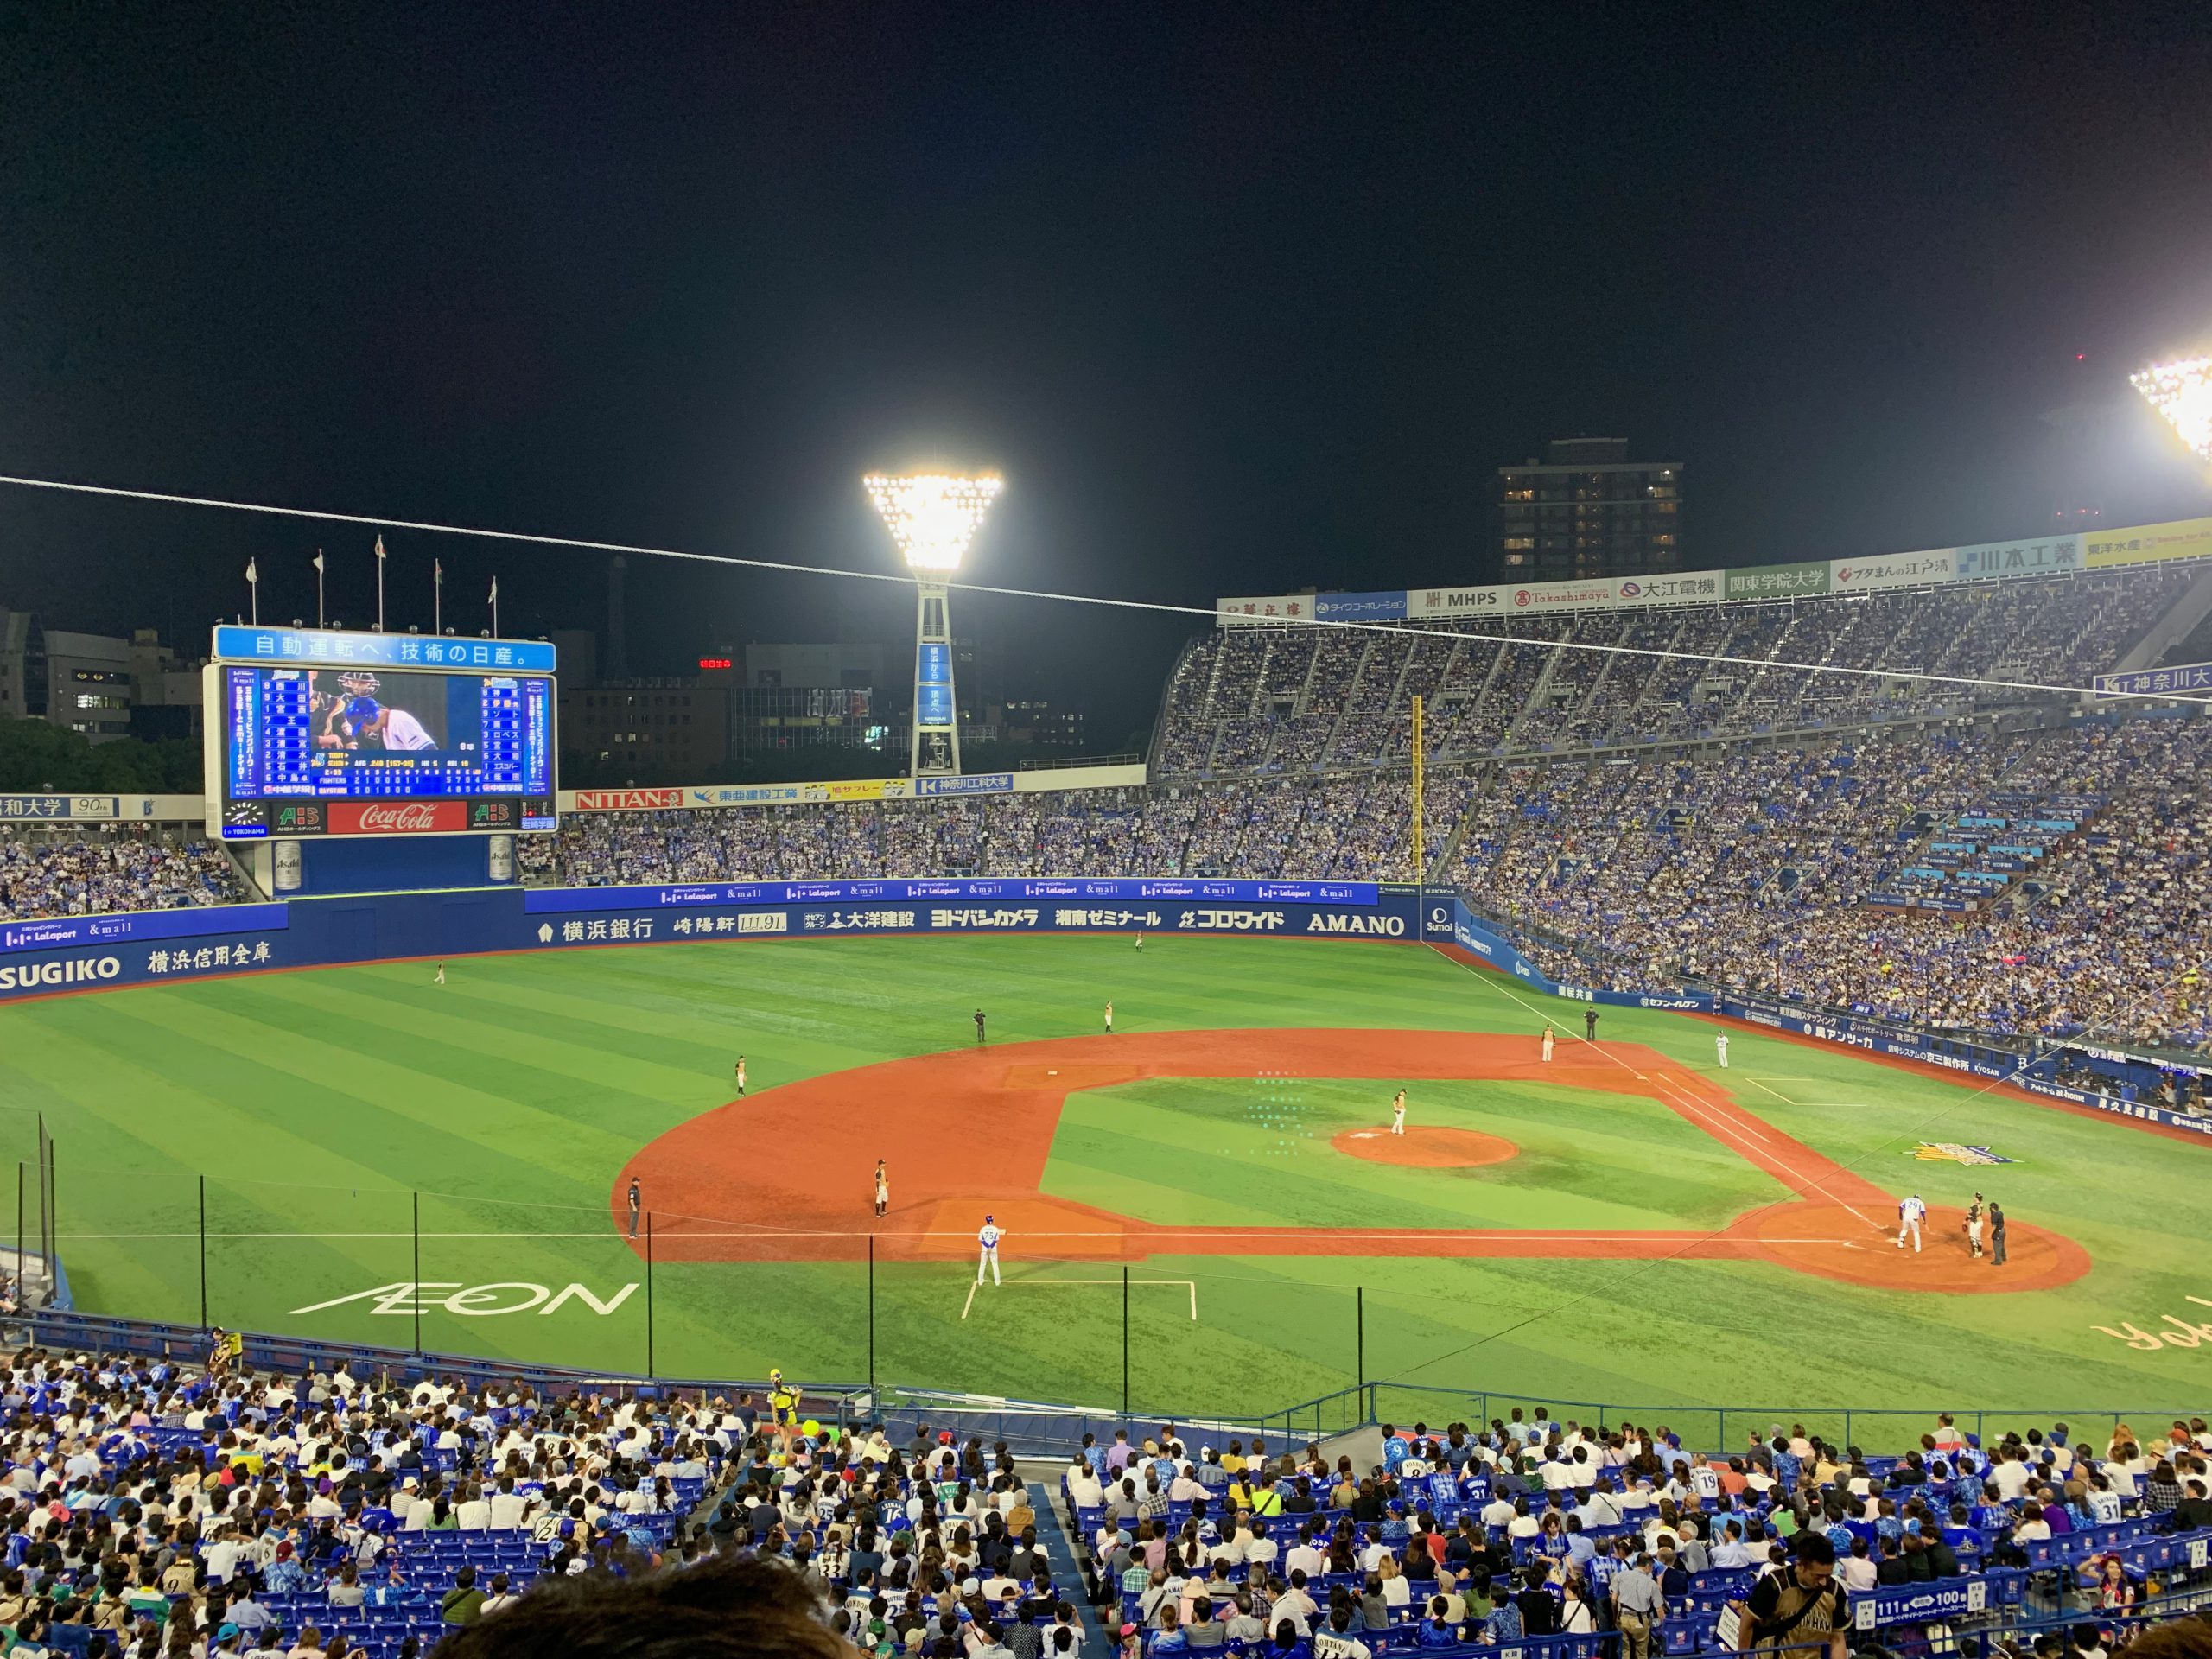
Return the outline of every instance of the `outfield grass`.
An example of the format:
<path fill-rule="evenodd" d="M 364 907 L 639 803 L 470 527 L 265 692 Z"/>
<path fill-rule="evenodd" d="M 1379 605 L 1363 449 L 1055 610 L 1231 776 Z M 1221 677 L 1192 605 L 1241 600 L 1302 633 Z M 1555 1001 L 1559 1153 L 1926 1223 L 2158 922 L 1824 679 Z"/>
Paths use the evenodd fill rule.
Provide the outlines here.
<path fill-rule="evenodd" d="M 731 1058 L 746 1052 L 753 1090 L 967 1043 L 979 1003 L 995 1041 L 1092 1034 L 1109 995 L 1122 1031 L 1274 1026 L 1579 1032 L 1582 1010 L 1412 946 L 1154 936 L 1141 955 L 1118 938 L 728 941 L 454 961 L 441 989 L 421 963 L 321 970 L 51 999 L 0 1011 L 0 1129 L 28 1159 L 35 1111 L 55 1135 L 62 1251 L 80 1306 L 193 1322 L 200 1319 L 200 1176 L 206 1175 L 207 1313 L 226 1325 L 408 1345 L 416 1321 L 355 1301 L 308 1314 L 296 1309 L 399 1283 L 582 1285 L 610 1313 L 575 1295 L 552 1313 L 425 1312 L 424 1346 L 634 1370 L 646 1360 L 645 1273 L 607 1217 L 615 1174 L 640 1144 L 727 1099 Z M 1669 1408 L 1724 1402 L 1791 1413 L 1827 1406 L 2201 1409 L 2204 1357 L 2190 1346 L 2140 1350 L 2097 1329 L 2199 1314 L 2209 1151 L 1830 1050 L 1735 1031 L 1726 1083 L 1742 1105 L 1888 1189 L 1959 1205 L 1976 1188 L 2000 1196 L 2012 1216 L 2072 1235 L 2097 1263 L 2085 1280 L 2048 1293 L 1942 1297 L 1853 1288 L 1755 1262 L 1161 1257 L 1133 1269 L 1129 1375 L 1137 1405 L 1184 1412 L 1255 1413 L 1349 1384 L 1363 1365 L 1354 1299 L 1364 1291 L 1364 1374 L 1414 1384 Z M 1153 1080 L 1071 1096 L 1046 1174 L 1046 1191 L 1151 1220 L 1312 1225 L 1708 1228 L 1781 1193 L 1773 1182 L 1649 1099 L 1503 1081 L 1420 1086 L 1414 1118 L 1503 1135 L 1522 1155 L 1479 1170 L 1391 1169 L 1328 1150 L 1338 1129 L 1387 1122 L 1387 1079 Z M 969 1299 L 969 1265 L 881 1265 L 876 1273 L 874 1363 L 883 1381 L 1109 1405 L 1120 1400 L 1123 1358 L 1119 1268 L 1038 1262 L 1009 1248 L 1007 1270 L 1027 1283 Z M 659 1264 L 652 1274 L 652 1357 L 663 1374 L 863 1378 L 869 1361 L 868 1272 L 860 1264 Z M 1711 1070 L 1714 1026 L 1677 1014 L 1607 1009 L 1602 1033 Z M 1980 1170 L 1910 1158 L 1918 1140 L 1986 1143 L 2017 1163 Z"/>

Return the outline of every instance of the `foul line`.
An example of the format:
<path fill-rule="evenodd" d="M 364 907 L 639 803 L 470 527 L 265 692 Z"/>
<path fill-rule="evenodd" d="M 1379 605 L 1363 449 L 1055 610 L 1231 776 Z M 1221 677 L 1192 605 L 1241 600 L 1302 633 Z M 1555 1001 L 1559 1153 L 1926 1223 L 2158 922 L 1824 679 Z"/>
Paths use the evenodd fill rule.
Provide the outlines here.
<path fill-rule="evenodd" d="M 1196 1284 L 1194 1280 L 1153 1279 L 1035 1277 L 992 1282 L 995 1289 L 1034 1286 L 1080 1285 L 1084 1286 L 1185 1287 L 1189 1292 L 1191 1321 L 1198 1321 Z M 969 1319 L 976 1293 L 984 1283 L 980 1278 L 970 1284 L 960 1318 L 963 1322 Z M 1039 1236 L 1026 1232 L 1024 1236 Z"/>
<path fill-rule="evenodd" d="M 1695 1121 L 1712 1136 L 1735 1141 L 1741 1155 L 1749 1147 L 1746 1133 L 1724 1120 L 1716 1103 L 1707 1101 L 1662 1073 L 1654 1077 L 1637 1071 L 1629 1063 L 1585 1037 L 1577 1037 L 1570 1030 L 1568 1040 L 1582 1042 L 1620 1069 L 1652 1082 L 1687 1113 L 1696 1113 Z M 1491 984 L 1488 976 L 1471 964 L 1451 957 L 1432 941 L 1428 947 L 1471 974 L 1484 988 L 1510 999 L 1538 1019 L 1551 1023 L 1542 1010 L 1526 1001 L 1505 986 Z M 1886 1232 L 1856 1206 L 1840 1198 L 1818 1180 L 1793 1169 L 1796 1178 L 1849 1212 L 1876 1233 Z"/>

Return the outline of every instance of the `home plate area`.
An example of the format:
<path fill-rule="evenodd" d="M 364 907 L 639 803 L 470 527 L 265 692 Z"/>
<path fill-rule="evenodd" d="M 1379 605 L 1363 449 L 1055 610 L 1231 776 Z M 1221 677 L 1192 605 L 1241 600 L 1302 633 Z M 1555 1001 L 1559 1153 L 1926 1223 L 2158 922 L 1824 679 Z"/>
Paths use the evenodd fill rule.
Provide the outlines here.
<path fill-rule="evenodd" d="M 969 1047 L 849 1070 L 761 1090 L 681 1124 L 640 1150 L 620 1173 L 609 1194 L 609 1221 L 626 1237 L 626 1189 L 635 1177 L 653 1197 L 653 1247 L 663 1262 L 976 1262 L 976 1230 L 988 1211 L 1005 1231 L 1007 1262 L 1131 1263 L 1167 1255 L 1758 1260 L 1830 1280 L 1888 1289 L 1950 1294 L 2047 1289 L 2082 1277 L 2091 1259 L 2073 1240 L 2015 1221 L 2010 1232 L 2012 1262 L 1999 1269 L 1951 1247 L 1959 1218 L 1939 1210 L 1928 1217 L 1929 1250 L 1894 1250 L 1897 1197 L 1745 1109 L 1722 1084 L 1642 1044 L 1575 1045 L 1546 1063 L 1534 1037 L 1440 1031 L 1299 1028 L 1145 1033 Z M 1045 1168 L 1068 1095 L 1154 1078 L 1389 1078 L 1398 1084 L 1513 1080 L 1650 1098 L 1774 1179 L 1796 1197 L 1750 1210 L 1719 1230 L 1618 1230 L 1180 1225 L 1152 1222 L 1044 1193 Z M 1343 1131 L 1329 1143 L 1338 1154 L 1373 1163 L 1424 1169 L 1470 1169 L 1510 1161 L 1519 1150 L 1504 1138 L 1440 1125 L 1409 1125 L 1402 1135 L 1377 1125 Z M 891 1169 L 892 1213 L 872 1217 L 873 1170 L 880 1156 Z M 1090 1281 L 1024 1275 L 1022 1288 Z M 788 1158 L 761 1155 L 776 1146 L 804 1150 Z M 1187 1280 L 1144 1281 L 1191 1291 Z"/>

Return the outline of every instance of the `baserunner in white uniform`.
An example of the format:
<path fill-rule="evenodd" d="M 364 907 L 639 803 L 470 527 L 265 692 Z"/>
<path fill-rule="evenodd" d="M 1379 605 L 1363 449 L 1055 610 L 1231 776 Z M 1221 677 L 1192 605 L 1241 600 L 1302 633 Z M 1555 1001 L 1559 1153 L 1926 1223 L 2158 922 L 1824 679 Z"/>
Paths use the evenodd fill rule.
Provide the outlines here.
<path fill-rule="evenodd" d="M 1899 1202 L 1900 1226 L 1896 1243 L 1897 1248 L 1902 1249 L 1909 1232 L 1916 1254 L 1922 1250 L 1922 1225 L 1927 1209 L 1925 1203 L 1916 1193 L 1907 1197 Z"/>
<path fill-rule="evenodd" d="M 1725 1033 L 1716 1035 L 1716 1048 L 1719 1069 L 1728 1069 L 1728 1037 Z"/>
<path fill-rule="evenodd" d="M 987 1268 L 995 1285 L 1001 1284 L 998 1248 L 1003 1234 L 992 1216 L 988 1215 L 978 1234 L 980 1250 L 977 1284 L 982 1284 Z"/>

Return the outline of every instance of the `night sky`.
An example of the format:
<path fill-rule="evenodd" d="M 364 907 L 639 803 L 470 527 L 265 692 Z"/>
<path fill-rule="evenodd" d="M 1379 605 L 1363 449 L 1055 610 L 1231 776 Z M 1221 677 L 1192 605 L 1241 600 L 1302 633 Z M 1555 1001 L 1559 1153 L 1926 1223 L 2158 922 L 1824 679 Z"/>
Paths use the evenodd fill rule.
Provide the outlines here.
<path fill-rule="evenodd" d="M 295 8 L 18 6 L 0 17 L 0 470 L 870 569 L 892 558 L 856 482 L 867 469 L 930 458 L 1002 468 L 1011 484 L 973 565 L 976 579 L 1206 605 L 1217 594 L 1484 580 L 1493 469 L 1575 431 L 1627 435 L 1636 454 L 1685 462 L 1691 562 L 1698 566 L 1901 550 L 2039 530 L 2053 502 L 2052 407 L 2110 405 L 2096 467 L 2110 523 L 2212 510 L 2202 475 L 2132 402 L 2127 371 L 2212 340 L 2212 41 L 2201 5 L 1854 7 L 899 6 Z M 264 617 L 313 616 L 312 550 L 331 550 L 333 614 L 358 626 L 372 613 L 370 532 L 0 493 L 0 601 L 66 626 L 188 636 L 245 603 L 244 561 L 261 559 Z M 639 564 L 631 574 L 632 669 L 671 672 L 717 641 L 823 637 L 837 599 L 829 584 Z M 511 633 L 601 622 L 599 560 L 391 535 L 394 624 L 427 623 L 432 554 L 450 571 L 448 620 L 477 628 L 494 569 Z M 1124 730 L 1148 716 L 1180 625 L 1015 604 L 988 621 Z"/>

